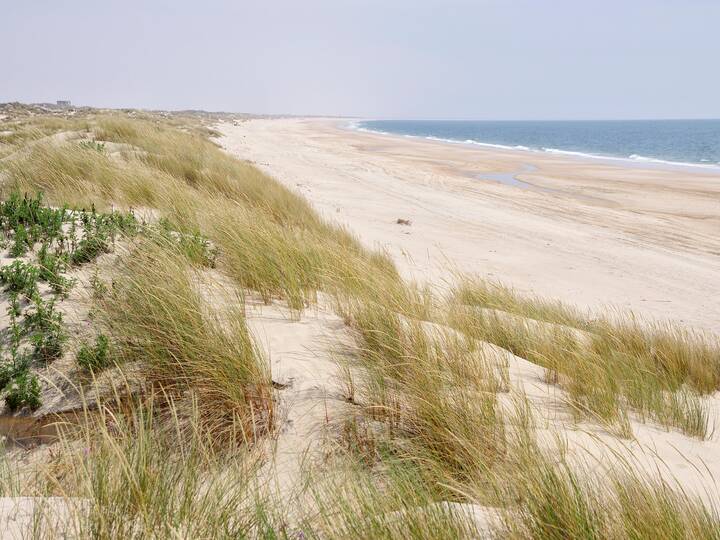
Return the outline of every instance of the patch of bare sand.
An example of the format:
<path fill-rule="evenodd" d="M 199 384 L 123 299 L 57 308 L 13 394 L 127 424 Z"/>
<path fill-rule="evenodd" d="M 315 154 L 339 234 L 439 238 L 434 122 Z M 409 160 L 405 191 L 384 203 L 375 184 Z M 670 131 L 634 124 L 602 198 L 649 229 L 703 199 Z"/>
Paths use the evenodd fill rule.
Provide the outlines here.
<path fill-rule="evenodd" d="M 278 492 L 285 495 L 297 492 L 303 477 L 303 470 L 306 466 L 321 465 L 326 450 L 325 443 L 330 427 L 343 418 L 344 396 L 340 373 L 336 360 L 341 347 L 350 345 L 350 337 L 342 320 L 321 302 L 318 307 L 307 310 L 299 320 L 292 318 L 286 306 L 277 303 L 269 305 L 249 298 L 246 302 L 247 324 L 257 343 L 261 346 L 270 364 L 273 382 L 278 390 L 278 429 L 274 439 L 268 442 L 271 458 L 263 474 Z"/>

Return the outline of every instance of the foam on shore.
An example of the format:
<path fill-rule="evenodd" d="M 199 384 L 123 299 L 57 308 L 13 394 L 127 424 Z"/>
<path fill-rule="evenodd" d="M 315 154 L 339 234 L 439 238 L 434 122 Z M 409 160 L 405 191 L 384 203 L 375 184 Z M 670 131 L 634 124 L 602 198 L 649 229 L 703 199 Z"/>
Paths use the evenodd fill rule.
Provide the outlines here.
<path fill-rule="evenodd" d="M 505 150 L 552 154 L 578 158 L 609 161 L 618 161 L 634 165 L 651 165 L 678 169 L 701 170 L 711 172 L 720 171 L 720 162 L 716 163 L 709 162 L 703 163 L 673 161 L 634 154 L 628 156 L 606 155 L 546 147 L 534 148 L 522 145 L 508 145 L 479 141 L 472 139 L 455 139 L 432 136 L 415 135 L 396 133 L 372 129 L 364 126 L 362 122 L 351 122 L 346 127 L 353 130 L 370 133 L 416 139 L 421 139 L 438 142 L 454 144 L 463 144 Z"/>

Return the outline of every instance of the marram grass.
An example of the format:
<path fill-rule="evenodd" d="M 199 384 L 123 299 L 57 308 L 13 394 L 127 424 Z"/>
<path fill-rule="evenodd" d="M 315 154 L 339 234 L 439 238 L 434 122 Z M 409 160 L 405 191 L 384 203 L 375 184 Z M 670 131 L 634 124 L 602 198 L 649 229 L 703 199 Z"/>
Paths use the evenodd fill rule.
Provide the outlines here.
<path fill-rule="evenodd" d="M 367 249 L 343 229 L 323 221 L 306 201 L 250 165 L 225 154 L 208 139 L 209 129 L 190 119 L 114 114 L 20 122 L 2 148 L 3 190 L 40 191 L 56 206 L 133 209 L 149 216 L 149 231 L 160 218 L 172 234 L 205 240 L 213 249 L 213 270 L 234 284 L 221 307 L 203 292 L 208 259 L 160 234 L 148 233 L 129 243 L 113 266 L 106 291 L 96 299 L 94 323 L 108 335 L 119 369 L 139 367 L 144 384 L 133 400 L 103 403 L 78 426 L 64 428 L 49 463 L 18 470 L 9 465 L 0 473 L 0 486 L 7 495 L 59 496 L 68 503 L 71 534 L 104 538 L 472 538 L 490 532 L 501 538 L 717 538 L 720 525 L 715 507 L 622 463 L 604 478 L 567 461 L 559 448 L 539 448 L 533 415 L 522 393 L 509 395 L 507 365 L 484 344 L 491 343 L 546 368 L 548 381 L 560 384 L 574 413 L 617 425 L 626 436 L 631 415 L 703 438 L 713 430 L 702 400 L 720 386 L 717 339 L 670 326 L 651 325 L 623 316 L 596 317 L 552 301 L 522 297 L 507 289 L 464 277 L 449 298 L 402 281 L 387 254 Z M 297 491 L 279 497 L 257 479 L 278 422 L 278 399 L 267 363 L 246 328 L 243 293 L 259 294 L 267 302 L 286 302 L 295 318 L 328 294 L 356 343 L 343 360 L 349 413 L 329 445 L 325 462 L 309 464 Z M 51 538 L 61 532 L 41 513 L 32 535 Z"/>

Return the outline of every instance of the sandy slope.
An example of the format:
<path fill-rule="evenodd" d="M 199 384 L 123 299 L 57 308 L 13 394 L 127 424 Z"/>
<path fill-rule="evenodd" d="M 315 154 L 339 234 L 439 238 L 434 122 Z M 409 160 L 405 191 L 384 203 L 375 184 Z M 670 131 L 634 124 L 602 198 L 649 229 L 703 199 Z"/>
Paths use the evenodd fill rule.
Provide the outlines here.
<path fill-rule="evenodd" d="M 305 312 L 298 321 L 280 301 L 267 305 L 248 297 L 246 303 L 249 328 L 270 364 L 273 380 L 279 387 L 278 433 L 268 442 L 268 460 L 261 476 L 264 485 L 280 494 L 284 499 L 300 493 L 305 477 L 303 473 L 306 465 L 320 465 L 326 456 L 324 443 L 329 442 L 351 410 L 345 399 L 346 391 L 336 360 L 342 354 L 352 355 L 353 345 L 347 329 L 325 300 Z M 618 431 L 591 420 L 574 418 L 568 406 L 569 397 L 559 386 L 546 383 L 543 368 L 491 344 L 481 344 L 485 357 L 507 366 L 509 387 L 500 393 L 499 400 L 512 417 L 520 398 L 526 400 L 539 441 L 554 452 L 563 448 L 570 463 L 601 473 L 623 471 L 628 463 L 651 478 L 659 478 L 714 505 L 720 504 L 720 489 L 716 479 L 720 478 L 720 435 L 716 432 L 703 441 L 641 419 L 632 412 L 629 420 L 632 437 L 619 438 Z M 713 425 L 720 426 L 720 398 L 717 394 L 703 398 Z M 451 331 L 438 326 L 439 331 Z"/>
<path fill-rule="evenodd" d="M 251 120 L 234 126 L 222 125 L 223 143 L 230 152 L 252 161 L 286 185 L 303 193 L 325 215 L 347 225 L 366 242 L 387 247 L 407 274 L 436 284 L 446 278 L 448 265 L 499 279 L 520 288 L 593 308 L 610 304 L 631 309 L 647 317 L 675 319 L 699 328 L 720 331 L 720 176 L 655 169 L 627 168 L 604 163 L 524 153 L 483 150 L 341 130 L 335 120 Z M 317 458 L 324 428 L 342 419 L 342 389 L 329 347 L 332 338 L 345 342 L 342 322 L 323 306 L 294 321 L 278 306 L 251 305 L 247 316 L 251 330 L 269 358 L 275 381 L 283 384 L 281 425 L 275 445 L 274 478 L 282 492 L 289 493 L 297 484 L 302 461 Z M 566 405 L 564 391 L 544 381 L 542 368 L 489 345 L 506 358 L 512 391 L 501 400 L 511 403 L 515 391 L 528 397 L 539 434 L 554 444 L 558 435 L 572 457 L 600 470 L 627 461 L 637 464 L 651 476 L 658 474 L 706 500 L 720 502 L 715 478 L 720 477 L 720 438 L 715 434 L 706 442 L 631 417 L 632 439 L 621 439 L 595 422 L 573 422 Z M 535 187 L 519 188 L 473 178 L 483 172 L 526 171 L 529 164 L 537 169 L 518 176 Z M 715 426 L 720 418 L 720 397 L 712 396 L 705 401 Z M 397 218 L 411 219 L 411 226 L 397 225 Z"/>
<path fill-rule="evenodd" d="M 343 130 L 344 121 L 308 119 L 255 120 L 222 126 L 222 143 L 231 153 L 254 162 L 286 185 L 303 193 L 322 213 L 347 225 L 366 242 L 387 247 L 407 274 L 437 282 L 447 275 L 448 264 L 511 284 L 518 288 L 594 308 L 611 304 L 649 317 L 679 320 L 691 326 L 720 331 L 720 175 L 684 170 L 632 167 L 614 163 L 516 151 L 502 151 Z M 483 173 L 518 172 L 517 178 L 535 186 L 529 189 L 478 179 Z M 397 218 L 411 219 L 412 226 L 396 225 Z"/>

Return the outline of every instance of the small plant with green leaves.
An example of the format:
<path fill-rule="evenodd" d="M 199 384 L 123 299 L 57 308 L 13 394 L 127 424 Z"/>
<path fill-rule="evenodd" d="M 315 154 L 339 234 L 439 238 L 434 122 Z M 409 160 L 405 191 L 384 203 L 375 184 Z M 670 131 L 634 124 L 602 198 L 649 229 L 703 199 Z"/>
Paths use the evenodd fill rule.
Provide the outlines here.
<path fill-rule="evenodd" d="M 172 221 L 165 217 L 161 217 L 157 222 L 157 228 L 162 232 L 166 234 L 166 235 L 178 228 L 172 223 Z"/>
<path fill-rule="evenodd" d="M 73 252 L 70 257 L 72 264 L 77 265 L 81 265 L 94 260 L 102 254 L 109 252 L 110 249 L 107 237 L 93 231 L 82 238 Z"/>
<path fill-rule="evenodd" d="M 103 369 L 110 364 L 110 346 L 108 337 L 101 333 L 96 337 L 94 345 L 90 345 L 86 342 L 83 342 L 77 354 L 76 359 L 78 365 L 86 371 L 93 372 Z"/>
<path fill-rule="evenodd" d="M 18 190 L 14 190 L 6 201 L 0 203 L 0 216 L 2 220 L 3 228 L 5 231 L 16 229 L 19 224 L 30 224 L 34 223 L 42 205 L 42 197 L 39 193 L 37 197 L 28 197 L 27 192 L 23 197 Z"/>
<path fill-rule="evenodd" d="M 27 252 L 28 248 L 31 247 L 31 241 L 29 235 L 28 235 L 24 225 L 21 224 L 16 227 L 15 233 L 14 242 L 10 250 L 10 255 L 15 258 L 24 256 Z"/>
<path fill-rule="evenodd" d="M 13 191 L 7 200 L 0 203 L 0 226 L 4 232 L 15 231 L 16 239 L 18 234 L 27 236 L 27 230 L 31 231 L 31 236 L 35 239 L 52 239 L 61 235 L 63 222 L 68 218 L 66 208 L 55 209 L 44 205 L 41 192 L 32 197 L 27 194 L 21 196 L 18 191 Z M 16 242 L 19 251 L 23 243 Z"/>
<path fill-rule="evenodd" d="M 22 309 L 19 298 L 19 295 L 17 291 L 12 291 L 9 295 L 9 300 L 8 313 L 11 319 L 11 322 L 22 314 Z"/>
<path fill-rule="evenodd" d="M 82 148 L 94 151 L 105 154 L 106 148 L 105 143 L 94 141 L 83 141 L 78 144 Z"/>
<path fill-rule="evenodd" d="M 217 249 L 209 239 L 196 230 L 190 233 L 181 232 L 171 221 L 165 218 L 161 218 L 156 225 L 149 230 L 150 236 L 155 236 L 162 244 L 173 245 L 177 246 L 179 252 L 183 253 L 193 264 L 213 268 L 217 257 Z"/>
<path fill-rule="evenodd" d="M 15 261 L 11 264 L 0 268 L 0 282 L 5 286 L 5 290 L 12 293 L 22 293 L 29 297 L 33 297 L 37 292 L 37 283 L 40 273 L 38 268 L 32 264 L 21 261 Z"/>
<path fill-rule="evenodd" d="M 110 251 L 118 233 L 133 235 L 137 233 L 138 227 L 137 221 L 132 213 L 113 212 L 106 214 L 98 214 L 93 206 L 90 212 L 82 212 L 80 216 L 83 232 L 81 239 L 75 245 L 74 233 L 71 237 L 72 247 L 72 253 L 70 257 L 70 262 L 75 265 L 81 265 L 94 260 L 99 256 Z"/>
<path fill-rule="evenodd" d="M 17 293 L 15 292 L 10 294 L 10 304 L 8 308 L 8 314 L 10 319 L 10 323 L 9 327 L 11 348 L 10 353 L 14 361 L 18 358 L 21 341 L 23 336 L 23 332 L 21 327 L 18 323 L 18 318 L 22 312 Z"/>
<path fill-rule="evenodd" d="M 41 391 L 40 384 L 36 375 L 26 371 L 16 376 L 10 383 L 5 398 L 6 405 L 11 411 L 15 411 L 28 406 L 32 411 L 38 408 L 42 405 L 41 398 Z"/>
<path fill-rule="evenodd" d="M 48 251 L 47 243 L 43 243 L 42 247 L 38 253 L 39 278 L 48 283 L 56 294 L 66 295 L 72 286 L 74 282 L 61 274 L 67 269 L 67 254 L 62 254 L 52 253 Z"/>
<path fill-rule="evenodd" d="M 27 372 L 30 366 L 31 360 L 30 356 L 26 354 L 17 354 L 15 357 L 9 360 L 5 360 L 0 363 L 0 390 L 4 389 L 9 383 L 23 373 Z"/>
<path fill-rule="evenodd" d="M 31 342 L 33 346 L 33 351 L 32 355 L 34 359 L 41 363 L 46 364 L 58 359 L 62 356 L 64 342 L 66 338 L 64 333 L 60 327 L 57 327 L 45 333 L 37 333 L 31 336 Z"/>
<path fill-rule="evenodd" d="M 80 265 L 92 261 L 100 255 L 110 251 L 110 237 L 108 228 L 100 225 L 97 214 L 93 206 L 91 212 L 83 212 L 79 215 L 84 234 L 71 255 L 71 262 L 75 265 Z"/>
<path fill-rule="evenodd" d="M 96 300 L 102 299 L 106 295 L 108 291 L 108 287 L 104 281 L 100 278 L 99 273 L 97 266 L 96 266 L 90 279 L 90 284 L 93 291 L 93 298 Z"/>
<path fill-rule="evenodd" d="M 28 239 L 28 246 L 32 247 L 39 241 L 43 241 L 45 235 L 40 225 L 36 224 L 32 224 L 26 228 Z"/>
<path fill-rule="evenodd" d="M 47 363 L 57 359 L 62 355 L 63 345 L 66 339 L 63 323 L 62 313 L 55 309 L 55 299 L 46 302 L 37 294 L 33 299 L 33 308 L 26 313 L 24 323 L 24 330 L 30 337 L 30 341 L 33 346 L 33 358 L 43 363 Z"/>
<path fill-rule="evenodd" d="M 72 218 L 70 226 L 64 239 L 66 243 L 70 253 L 74 252 L 77 246 L 78 237 L 77 230 L 77 221 Z"/>
<path fill-rule="evenodd" d="M 217 249 L 207 238 L 198 233 L 190 234 L 181 234 L 177 233 L 177 241 L 180 251 L 184 253 L 193 264 L 210 268 L 216 267 Z"/>
<path fill-rule="evenodd" d="M 112 235 L 113 241 L 115 233 L 119 232 L 129 236 L 135 235 L 138 231 L 140 225 L 133 212 L 122 212 L 114 211 L 112 212 L 98 215 L 96 220 L 99 227 L 105 227 Z"/>

